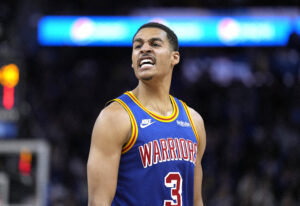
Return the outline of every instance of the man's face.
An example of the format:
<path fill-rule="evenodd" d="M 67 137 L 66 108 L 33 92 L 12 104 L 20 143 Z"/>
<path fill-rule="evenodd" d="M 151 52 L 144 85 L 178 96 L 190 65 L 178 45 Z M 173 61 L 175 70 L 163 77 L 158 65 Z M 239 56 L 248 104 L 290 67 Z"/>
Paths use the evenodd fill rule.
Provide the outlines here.
<path fill-rule="evenodd" d="M 173 50 L 167 38 L 166 32 L 158 28 L 142 28 L 136 35 L 133 41 L 132 60 L 132 67 L 134 68 L 135 74 L 138 79 L 145 80 L 149 80 L 156 76 L 163 76 L 168 74 L 172 72 L 172 68 L 179 62 L 179 53 Z"/>

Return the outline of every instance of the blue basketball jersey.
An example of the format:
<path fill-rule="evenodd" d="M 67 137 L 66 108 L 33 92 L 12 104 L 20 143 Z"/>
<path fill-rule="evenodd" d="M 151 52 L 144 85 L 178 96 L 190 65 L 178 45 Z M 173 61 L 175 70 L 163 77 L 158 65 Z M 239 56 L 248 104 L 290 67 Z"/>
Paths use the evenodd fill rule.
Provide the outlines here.
<path fill-rule="evenodd" d="M 170 116 L 166 117 L 158 115 L 146 109 L 131 92 L 127 92 L 113 100 L 121 104 L 129 114 L 132 126 L 132 134 L 130 139 L 127 144 L 123 147 L 119 168 L 117 187 L 116 193 L 112 203 L 113 206 L 193 206 L 194 182 L 194 171 L 196 159 L 198 139 L 197 133 L 187 107 L 185 103 L 171 96 L 170 97 L 173 107 L 173 112 Z"/>

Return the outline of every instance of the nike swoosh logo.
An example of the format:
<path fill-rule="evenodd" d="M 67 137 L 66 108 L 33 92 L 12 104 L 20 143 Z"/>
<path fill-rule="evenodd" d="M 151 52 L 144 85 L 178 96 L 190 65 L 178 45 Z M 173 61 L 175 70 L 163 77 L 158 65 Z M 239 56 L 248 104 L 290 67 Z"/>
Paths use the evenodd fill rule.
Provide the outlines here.
<path fill-rule="evenodd" d="M 154 123 L 156 122 L 150 122 L 145 124 L 141 123 L 140 126 L 141 128 L 145 128 L 153 124 Z"/>

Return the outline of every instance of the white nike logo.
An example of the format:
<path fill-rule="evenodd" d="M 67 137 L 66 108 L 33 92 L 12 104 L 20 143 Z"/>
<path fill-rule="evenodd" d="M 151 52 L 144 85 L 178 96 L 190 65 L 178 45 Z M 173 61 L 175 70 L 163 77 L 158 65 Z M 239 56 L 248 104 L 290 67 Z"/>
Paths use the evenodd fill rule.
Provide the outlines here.
<path fill-rule="evenodd" d="M 153 119 L 143 119 L 141 123 L 140 122 L 140 127 L 143 128 L 145 128 L 151 125 L 151 124 L 156 123 L 151 120 Z"/>

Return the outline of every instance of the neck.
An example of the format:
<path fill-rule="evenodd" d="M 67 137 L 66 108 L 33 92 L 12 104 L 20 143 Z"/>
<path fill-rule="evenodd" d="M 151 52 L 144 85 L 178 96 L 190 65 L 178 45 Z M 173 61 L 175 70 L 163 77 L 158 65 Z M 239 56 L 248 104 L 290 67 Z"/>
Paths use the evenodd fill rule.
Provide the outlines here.
<path fill-rule="evenodd" d="M 144 106 L 151 111 L 164 116 L 167 116 L 173 112 L 173 108 L 170 100 L 169 93 L 170 89 L 171 79 L 165 79 L 158 82 L 158 81 L 155 82 L 151 80 L 145 81 L 140 80 L 138 86 L 132 91 L 133 93 L 141 103 Z"/>

